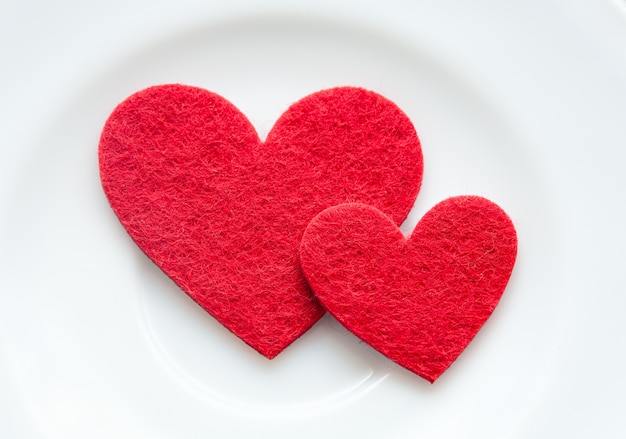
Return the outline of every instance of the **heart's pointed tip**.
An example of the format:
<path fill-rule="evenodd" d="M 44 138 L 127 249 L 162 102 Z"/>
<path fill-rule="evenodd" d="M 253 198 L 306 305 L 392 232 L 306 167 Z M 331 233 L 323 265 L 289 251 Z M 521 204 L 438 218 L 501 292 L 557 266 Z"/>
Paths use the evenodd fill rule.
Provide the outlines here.
<path fill-rule="evenodd" d="M 262 350 L 255 348 L 256 351 L 268 360 L 272 360 L 278 356 L 281 352 L 283 352 L 284 348 L 278 349 L 266 350 Z"/>
<path fill-rule="evenodd" d="M 432 384 L 447 370 L 448 366 L 444 367 L 429 367 L 423 364 L 420 364 L 408 362 L 401 362 L 397 361 L 396 363 L 408 371 L 427 381 Z"/>
<path fill-rule="evenodd" d="M 430 384 L 434 384 L 437 379 L 442 375 L 440 374 L 434 374 L 436 375 L 424 376 L 424 377 Z"/>
<path fill-rule="evenodd" d="M 433 383 L 440 377 L 442 373 L 432 372 L 427 373 L 421 372 L 420 373 L 416 372 L 415 372 L 417 375 L 426 380 L 431 384 L 435 384 Z"/>

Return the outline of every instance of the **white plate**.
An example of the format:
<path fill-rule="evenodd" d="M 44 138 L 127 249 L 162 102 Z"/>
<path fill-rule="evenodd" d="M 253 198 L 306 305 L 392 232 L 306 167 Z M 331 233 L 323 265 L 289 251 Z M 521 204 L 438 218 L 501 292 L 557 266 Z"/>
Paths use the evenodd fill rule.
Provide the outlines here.
<path fill-rule="evenodd" d="M 226 437 L 379 438 L 623 437 L 626 382 L 624 378 L 625 289 L 621 271 L 626 267 L 624 148 L 626 144 L 626 9 L 622 1 L 448 1 L 432 2 L 228 2 L 180 1 L 173 5 L 136 1 L 15 4 L 2 6 L 0 16 L 3 68 L 0 74 L 1 155 L 0 432 L 1 437 L 64 438 L 103 437 L 164 438 Z M 393 99 L 413 120 L 423 142 L 426 177 L 415 208 L 402 229 L 408 232 L 427 209 L 447 196 L 472 193 L 485 196 L 500 204 L 516 222 L 520 243 L 518 263 L 500 306 L 467 350 L 433 386 L 397 366 L 364 345 L 327 317 L 273 361 L 265 360 L 204 313 L 143 256 L 117 222 L 100 189 L 96 156 L 99 131 L 112 108 L 129 94 L 150 85 L 172 82 L 197 85 L 222 94 L 248 115 L 263 137 L 288 104 L 320 88 L 359 84 Z"/>

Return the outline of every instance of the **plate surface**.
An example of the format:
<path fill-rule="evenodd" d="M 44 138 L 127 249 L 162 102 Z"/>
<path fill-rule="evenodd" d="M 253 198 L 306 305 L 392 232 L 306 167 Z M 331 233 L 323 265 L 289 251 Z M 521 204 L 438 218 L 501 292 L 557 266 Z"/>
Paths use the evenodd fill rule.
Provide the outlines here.
<path fill-rule="evenodd" d="M 626 8 L 620 1 L 533 1 L 513 6 L 490 1 L 450 2 L 265 2 L 179 2 L 175 7 L 145 2 L 99 2 L 100 8 L 70 2 L 53 10 L 44 3 L 8 5 L 1 21 L 2 57 L 10 68 L 1 72 L 0 253 L 0 424 L 7 437 L 214 437 L 391 438 L 426 437 L 624 437 L 626 429 L 619 416 L 626 409 L 623 336 L 625 238 L 620 226 L 625 222 L 626 68 Z M 174 82 L 200 86 L 225 96 L 248 116 L 263 138 L 287 105 L 312 92 L 337 85 L 360 85 L 392 98 L 412 119 L 423 143 L 425 171 L 421 193 L 403 229 L 407 234 L 429 208 L 449 195 L 480 194 L 500 204 L 514 220 L 519 234 L 519 260 L 499 307 L 466 351 L 433 386 L 365 346 L 327 316 L 273 361 L 266 360 L 227 331 L 190 300 L 135 247 L 109 208 L 98 181 L 97 147 L 100 130 L 115 105 L 130 94 L 149 85 Z"/>

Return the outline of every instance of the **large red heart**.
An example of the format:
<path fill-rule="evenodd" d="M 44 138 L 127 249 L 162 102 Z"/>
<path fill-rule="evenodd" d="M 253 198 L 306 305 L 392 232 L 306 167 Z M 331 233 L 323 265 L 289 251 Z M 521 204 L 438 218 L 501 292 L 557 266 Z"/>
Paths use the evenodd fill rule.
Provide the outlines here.
<path fill-rule="evenodd" d="M 516 232 L 510 219 L 497 205 L 481 197 L 465 196 L 447 199 L 435 206 L 422 218 L 409 239 L 405 238 L 393 221 L 375 208 L 358 204 L 347 204 L 329 208 L 317 216 L 307 227 L 300 246 L 302 269 L 312 289 L 324 307 L 350 331 L 392 360 L 432 382 L 439 377 L 468 345 L 496 307 L 512 272 L 517 250 Z"/>
<path fill-rule="evenodd" d="M 358 88 L 344 87 L 317 92 L 292 105 L 279 119 L 263 143 L 248 120 L 227 100 L 203 89 L 180 85 L 150 87 L 129 97 L 116 108 L 107 121 L 100 140 L 99 156 L 102 185 L 111 205 L 124 227 L 142 250 L 195 301 L 241 339 L 267 357 L 273 358 L 314 324 L 325 312 L 308 289 L 300 269 L 296 250 L 307 223 L 324 208 L 344 202 L 361 202 L 377 206 L 399 224 L 410 210 L 420 186 L 423 166 L 420 144 L 414 128 L 407 116 L 394 104 L 378 94 Z"/>

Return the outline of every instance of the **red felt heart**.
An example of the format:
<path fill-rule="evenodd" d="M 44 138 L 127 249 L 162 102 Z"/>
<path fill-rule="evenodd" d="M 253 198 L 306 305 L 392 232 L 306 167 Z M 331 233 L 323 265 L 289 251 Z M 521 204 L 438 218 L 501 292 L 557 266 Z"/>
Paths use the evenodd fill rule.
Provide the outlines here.
<path fill-rule="evenodd" d="M 272 359 L 322 317 L 324 311 L 309 290 L 299 267 L 297 249 L 306 224 L 324 208 L 344 202 L 361 202 L 377 206 L 399 224 L 409 212 L 420 187 L 423 166 L 419 139 L 408 117 L 394 104 L 376 93 L 346 86 L 315 93 L 292 105 L 277 122 L 263 143 L 248 120 L 227 100 L 203 89 L 180 85 L 150 87 L 129 97 L 114 110 L 106 123 L 100 140 L 99 155 L 102 186 L 116 215 L 138 246 L 199 305 L 261 354 Z"/>
<path fill-rule="evenodd" d="M 442 374 L 466 347 L 489 317 L 499 301 L 511 274 L 516 257 L 517 241 L 515 229 L 507 214 L 493 203 L 481 197 L 463 196 L 448 199 L 436 205 L 422 218 L 409 239 L 405 238 L 392 219 L 372 207 L 359 204 L 347 204 L 327 209 L 314 218 L 305 231 L 300 248 L 302 269 L 312 289 L 324 307 L 350 331 L 392 360 L 432 382 Z"/>

